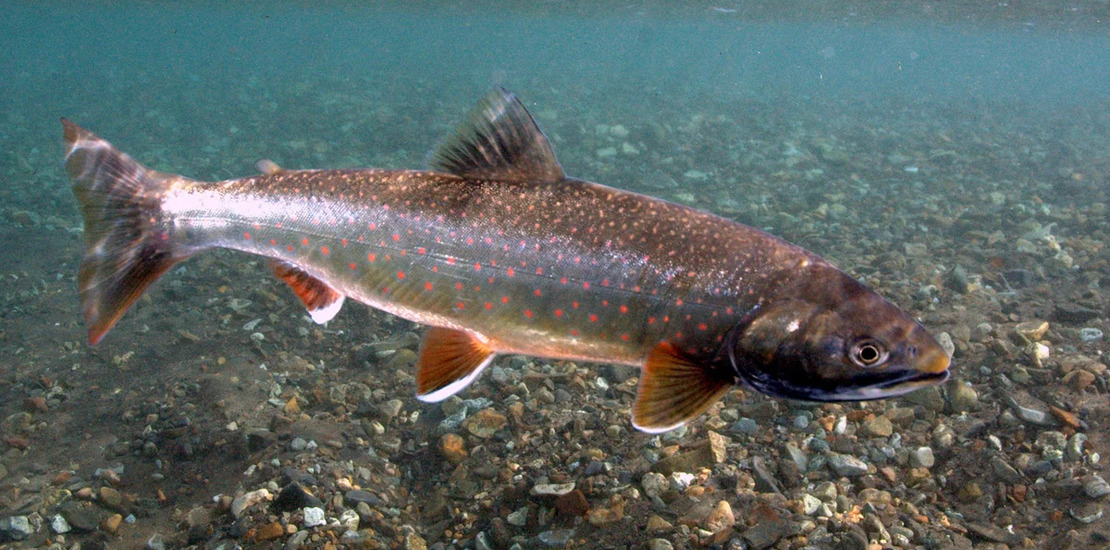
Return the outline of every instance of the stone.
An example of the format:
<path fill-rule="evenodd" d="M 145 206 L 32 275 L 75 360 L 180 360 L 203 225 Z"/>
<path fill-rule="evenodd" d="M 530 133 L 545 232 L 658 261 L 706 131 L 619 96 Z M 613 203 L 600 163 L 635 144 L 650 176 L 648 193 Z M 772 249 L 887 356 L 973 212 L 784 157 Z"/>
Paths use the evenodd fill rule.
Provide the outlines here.
<path fill-rule="evenodd" d="M 905 395 L 904 400 L 924 407 L 934 412 L 943 412 L 945 405 L 945 401 L 940 386 L 933 386 L 924 388 L 909 393 Z"/>
<path fill-rule="evenodd" d="M 720 500 L 704 522 L 704 526 L 706 530 L 716 533 L 732 527 L 736 521 L 734 514 L 728 501 Z"/>
<path fill-rule="evenodd" d="M 913 450 L 910 455 L 910 463 L 912 467 L 931 468 L 935 465 L 935 460 L 933 452 L 931 448 L 926 446 L 922 446 Z"/>
<path fill-rule="evenodd" d="M 667 531 L 673 528 L 672 524 L 661 517 L 657 515 L 653 515 L 648 518 L 646 529 L 649 532 Z"/>
<path fill-rule="evenodd" d="M 109 508 L 117 510 L 121 509 L 123 502 L 122 496 L 119 491 L 111 487 L 105 486 L 101 486 L 98 492 L 99 499 L 102 503 Z"/>
<path fill-rule="evenodd" d="M 952 413 L 959 413 L 976 410 L 979 406 L 978 395 L 974 388 L 965 383 L 951 384 L 950 404 Z"/>
<path fill-rule="evenodd" d="M 102 521 L 100 525 L 101 529 L 108 534 L 113 535 L 117 532 L 119 527 L 123 520 L 123 516 L 117 513 L 109 516 Z"/>
<path fill-rule="evenodd" d="M 837 453 L 830 453 L 828 460 L 828 464 L 833 471 L 838 475 L 846 477 L 856 477 L 868 473 L 868 464 L 854 456 Z"/>
<path fill-rule="evenodd" d="M 427 550 L 427 544 L 425 540 L 415 533 L 410 533 L 404 536 L 404 550 Z"/>
<path fill-rule="evenodd" d="M 465 446 L 465 440 L 459 435 L 452 433 L 445 433 L 440 439 L 438 448 L 440 455 L 444 457 L 450 464 L 457 465 L 464 461 L 469 456 Z"/>
<path fill-rule="evenodd" d="M 657 538 L 649 540 L 647 546 L 648 550 L 673 550 L 673 546 L 670 542 L 665 539 Z"/>
<path fill-rule="evenodd" d="M 378 409 L 379 414 L 386 420 L 391 420 L 397 416 L 401 412 L 403 405 L 402 399 L 390 399 L 380 405 Z"/>
<path fill-rule="evenodd" d="M 491 408 L 487 408 L 479 411 L 464 421 L 463 426 L 468 432 L 477 437 L 484 439 L 490 438 L 493 434 L 507 423 L 507 418 L 503 415 L 495 411 Z"/>
<path fill-rule="evenodd" d="M 669 485 L 666 477 L 660 473 L 650 472 L 643 475 L 641 482 L 641 486 L 644 490 L 644 494 L 649 498 L 657 498 L 667 491 Z"/>
<path fill-rule="evenodd" d="M 590 524 L 596 527 L 606 527 L 614 524 L 621 519 L 622 514 L 610 508 L 596 508 L 589 511 L 587 518 Z"/>
<path fill-rule="evenodd" d="M 90 506 L 86 503 L 81 503 L 70 501 L 59 506 L 58 511 L 70 525 L 74 531 L 81 532 L 91 532 L 95 530 L 105 515 L 100 509 Z"/>
<path fill-rule="evenodd" d="M 279 511 L 290 512 L 307 506 L 316 505 L 310 502 L 310 495 L 298 484 L 294 482 L 283 488 L 273 502 L 273 506 Z"/>
<path fill-rule="evenodd" d="M 757 523 L 745 531 L 742 536 L 752 550 L 762 550 L 772 546 L 787 533 L 788 526 L 787 522 L 780 519 L 763 521 Z"/>
<path fill-rule="evenodd" d="M 559 515 L 565 517 L 576 517 L 581 516 L 587 513 L 589 509 L 589 504 L 584 494 L 579 490 L 573 490 L 558 497 L 555 503 L 555 508 Z"/>
<path fill-rule="evenodd" d="M 557 548 L 565 548 L 575 533 L 575 529 L 556 529 L 539 533 L 536 537 L 539 542 L 546 547 Z"/>
<path fill-rule="evenodd" d="M 272 500 L 272 494 L 266 489 L 258 489 L 258 490 L 245 493 L 240 496 L 235 498 L 232 502 L 230 510 L 233 516 L 237 519 L 242 516 L 245 511 L 251 507 L 261 502 Z"/>
<path fill-rule="evenodd" d="M 254 536 L 254 541 L 265 541 L 275 539 L 285 535 L 285 529 L 279 522 L 272 522 L 264 525 L 256 530 Z"/>
<path fill-rule="evenodd" d="M 1110 484 L 1103 478 L 1096 474 L 1092 474 L 1084 483 L 1084 492 L 1089 498 L 1098 499 L 1110 494 Z"/>
<path fill-rule="evenodd" d="M 372 492 L 361 490 L 349 490 L 344 495 L 344 500 L 348 503 L 366 503 L 371 506 L 381 506 L 387 503 L 382 498 Z"/>
<path fill-rule="evenodd" d="M 889 437 L 893 432 L 893 424 L 886 416 L 877 416 L 869 420 L 865 421 L 863 427 L 866 434 L 872 437 Z"/>
<path fill-rule="evenodd" d="M 710 468 L 726 459 L 727 455 L 726 445 L 727 439 L 713 431 L 708 431 L 706 439 L 694 445 L 690 450 L 684 451 L 662 459 L 652 465 L 652 471 L 666 475 L 676 472 L 696 472 L 702 468 Z"/>
<path fill-rule="evenodd" d="M 34 533 L 34 529 L 31 525 L 27 516 L 10 516 L 0 520 L 0 541 L 6 540 L 17 541 L 25 540 Z"/>
<path fill-rule="evenodd" d="M 63 534 L 73 530 L 63 516 L 57 513 L 51 520 L 51 529 L 57 534 Z"/>
<path fill-rule="evenodd" d="M 557 484 L 538 484 L 533 487 L 529 493 L 533 496 L 559 496 L 567 494 L 575 489 L 575 482 L 569 482 L 571 483 Z"/>
<path fill-rule="evenodd" d="M 823 504 L 821 500 L 809 494 L 804 494 L 801 500 L 803 507 L 803 511 L 805 515 L 814 515 L 819 509 L 822 504 Z"/>
<path fill-rule="evenodd" d="M 304 524 L 305 528 L 310 528 L 325 524 L 326 522 L 325 513 L 323 509 L 318 507 L 307 507 L 303 508 Z"/>
<path fill-rule="evenodd" d="M 148 538 L 145 544 L 145 550 L 165 550 L 165 544 L 164 537 L 159 533 L 155 533 Z"/>
<path fill-rule="evenodd" d="M 527 525 L 528 517 L 530 509 L 526 505 L 508 514 L 506 521 L 511 525 L 519 527 L 523 527 Z"/>

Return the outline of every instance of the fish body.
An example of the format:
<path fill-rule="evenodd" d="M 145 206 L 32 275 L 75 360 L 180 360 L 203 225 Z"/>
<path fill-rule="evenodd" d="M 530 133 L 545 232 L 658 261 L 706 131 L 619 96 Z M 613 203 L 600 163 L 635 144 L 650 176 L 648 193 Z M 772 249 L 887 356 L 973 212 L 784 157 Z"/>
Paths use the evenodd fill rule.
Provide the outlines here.
<path fill-rule="evenodd" d="M 662 432 L 690 420 L 739 382 L 773 395 L 812 400 L 870 399 L 895 395 L 947 378 L 948 357 L 925 329 L 905 313 L 813 253 L 756 229 L 678 204 L 566 177 L 547 141 L 518 99 L 502 89 L 485 97 L 434 157 L 432 170 L 286 170 L 264 161 L 259 175 L 220 182 L 203 182 L 147 169 L 90 132 L 65 121 L 68 168 L 85 217 L 86 252 L 79 275 L 80 296 L 91 343 L 97 343 L 148 285 L 173 264 L 208 248 L 230 248 L 270 258 L 275 273 L 292 287 L 318 323 L 333 318 L 346 297 L 429 326 L 417 364 L 417 395 L 428 402 L 443 399 L 471 383 L 496 354 L 512 353 L 559 359 L 630 364 L 644 367 L 632 419 L 641 430 Z"/>

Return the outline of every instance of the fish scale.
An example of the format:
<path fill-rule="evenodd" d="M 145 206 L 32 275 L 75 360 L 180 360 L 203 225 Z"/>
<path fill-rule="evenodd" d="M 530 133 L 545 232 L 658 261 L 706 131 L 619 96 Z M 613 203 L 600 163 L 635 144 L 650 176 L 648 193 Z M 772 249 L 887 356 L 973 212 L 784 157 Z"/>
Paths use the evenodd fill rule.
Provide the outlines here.
<path fill-rule="evenodd" d="M 638 428 L 654 432 L 673 428 L 698 415 L 737 383 L 789 398 L 828 401 L 887 397 L 946 380 L 949 358 L 922 326 L 902 311 L 813 253 L 764 232 L 685 206 L 564 176 L 547 141 L 518 99 L 501 89 L 485 97 L 434 157 L 432 170 L 286 170 L 269 161 L 260 162 L 261 175 L 212 183 L 151 171 L 95 135 L 66 121 L 67 164 L 85 219 L 86 253 L 77 279 L 91 343 L 97 343 L 148 285 L 175 263 L 209 248 L 229 248 L 269 258 L 275 274 L 291 286 L 316 322 L 330 321 L 347 297 L 431 327 L 425 335 L 417 363 L 417 397 L 427 401 L 441 400 L 470 384 L 497 354 L 516 353 L 558 359 L 631 364 L 643 367 L 632 419 Z"/>

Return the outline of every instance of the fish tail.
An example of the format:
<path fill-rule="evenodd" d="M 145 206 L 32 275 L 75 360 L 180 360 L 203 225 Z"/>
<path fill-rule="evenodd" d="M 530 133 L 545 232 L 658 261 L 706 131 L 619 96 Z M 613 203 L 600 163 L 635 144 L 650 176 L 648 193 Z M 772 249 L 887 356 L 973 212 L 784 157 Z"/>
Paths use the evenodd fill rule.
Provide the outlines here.
<path fill-rule="evenodd" d="M 151 283 L 176 263 L 190 256 L 193 252 L 174 243 L 162 214 L 162 198 L 173 183 L 184 179 L 147 168 L 93 133 L 63 118 L 66 167 L 84 219 L 85 248 L 78 274 L 79 297 L 90 343 L 95 346 Z"/>

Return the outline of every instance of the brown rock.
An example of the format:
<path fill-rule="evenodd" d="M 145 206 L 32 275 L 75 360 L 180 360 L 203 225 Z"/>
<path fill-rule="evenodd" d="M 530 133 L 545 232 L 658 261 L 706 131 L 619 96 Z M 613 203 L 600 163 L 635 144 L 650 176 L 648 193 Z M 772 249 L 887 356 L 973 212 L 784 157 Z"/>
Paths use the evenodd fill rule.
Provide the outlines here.
<path fill-rule="evenodd" d="M 490 408 L 486 408 L 476 413 L 464 421 L 464 427 L 467 431 L 476 436 L 485 439 L 491 437 L 499 429 L 507 423 L 507 418 L 503 415 Z"/>
<path fill-rule="evenodd" d="M 100 526 L 103 531 L 109 534 L 116 534 L 123 518 L 119 513 L 108 516 L 101 522 Z"/>
<path fill-rule="evenodd" d="M 1079 369 L 1066 374 L 1063 381 L 1068 384 L 1075 391 L 1082 391 L 1093 384 L 1096 379 L 1095 375 L 1083 369 Z"/>
<path fill-rule="evenodd" d="M 648 518 L 646 529 L 649 532 L 656 532 L 669 530 L 673 528 L 672 524 L 661 517 L 657 515 L 653 515 Z"/>
<path fill-rule="evenodd" d="M 284 412 L 289 415 L 295 416 L 301 414 L 301 409 L 297 401 L 297 397 L 292 397 L 285 403 L 284 408 Z"/>
<path fill-rule="evenodd" d="M 694 445 L 690 450 L 679 452 L 658 461 L 652 467 L 652 471 L 666 475 L 676 472 L 695 472 L 702 468 L 711 468 L 716 464 L 722 462 L 727 459 L 727 439 L 713 431 L 708 431 L 706 439 Z"/>
<path fill-rule="evenodd" d="M 732 527 L 736 520 L 730 505 L 727 501 L 721 499 L 705 520 L 704 525 L 707 530 L 715 533 Z"/>
<path fill-rule="evenodd" d="M 877 416 L 866 421 L 863 425 L 864 430 L 870 437 L 889 437 L 893 431 L 893 426 L 891 421 L 884 416 Z"/>
<path fill-rule="evenodd" d="M 601 508 L 599 509 L 593 509 L 589 511 L 587 518 L 590 524 L 596 527 L 604 527 L 612 525 L 621 519 L 621 514 L 609 508 Z"/>
<path fill-rule="evenodd" d="M 1075 414 L 1055 406 L 1050 406 L 1050 411 L 1061 423 L 1074 429 L 1080 428 L 1080 423 Z"/>
<path fill-rule="evenodd" d="M 457 434 L 447 433 L 440 438 L 439 445 L 439 452 L 449 463 L 457 465 L 466 459 L 468 455 L 463 438 Z"/>
<path fill-rule="evenodd" d="M 285 529 L 279 522 L 273 522 L 263 526 L 256 531 L 254 537 L 254 541 L 263 541 L 275 539 L 285 535 Z"/>
<path fill-rule="evenodd" d="M 106 506 L 113 509 L 119 509 L 122 507 L 123 499 L 121 494 L 114 488 L 106 486 L 102 486 L 99 490 L 98 495 L 101 502 Z"/>
<path fill-rule="evenodd" d="M 45 398 L 40 396 L 33 397 L 29 397 L 25 399 L 23 405 L 25 410 L 29 412 L 47 412 L 48 409 Z"/>
<path fill-rule="evenodd" d="M 577 517 L 586 514 L 589 509 L 589 504 L 585 496 L 581 491 L 577 489 L 559 496 L 555 502 L 555 508 L 560 516 L 571 517 Z"/>

